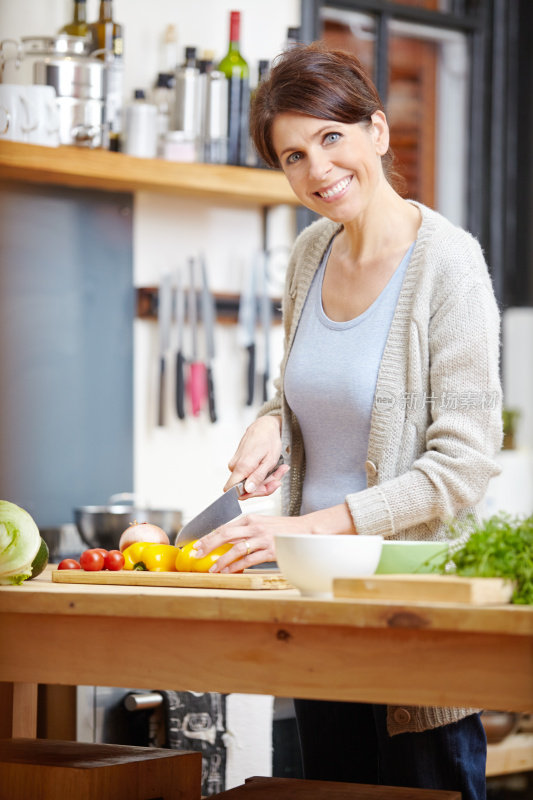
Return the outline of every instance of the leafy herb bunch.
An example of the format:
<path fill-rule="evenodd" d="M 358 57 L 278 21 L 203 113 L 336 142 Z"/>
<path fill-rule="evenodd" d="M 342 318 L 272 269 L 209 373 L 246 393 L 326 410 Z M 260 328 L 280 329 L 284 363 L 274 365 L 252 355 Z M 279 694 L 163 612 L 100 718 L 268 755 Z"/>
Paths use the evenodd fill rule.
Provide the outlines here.
<path fill-rule="evenodd" d="M 510 602 L 520 604 L 533 604 L 533 516 L 516 518 L 503 514 L 498 514 L 476 526 L 464 546 L 450 554 L 447 571 L 466 577 L 499 577 L 511 580 L 515 583 L 515 590 Z M 457 527 L 452 527 L 452 532 L 457 533 Z"/>

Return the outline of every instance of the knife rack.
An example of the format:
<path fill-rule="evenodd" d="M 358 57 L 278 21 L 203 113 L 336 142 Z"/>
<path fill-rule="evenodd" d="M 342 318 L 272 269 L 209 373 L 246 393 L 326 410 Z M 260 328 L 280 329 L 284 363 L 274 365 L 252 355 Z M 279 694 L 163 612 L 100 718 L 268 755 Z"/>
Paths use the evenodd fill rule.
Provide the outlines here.
<path fill-rule="evenodd" d="M 136 292 L 136 318 L 150 320 L 157 320 L 159 304 L 159 291 L 157 287 L 137 287 Z M 235 324 L 238 320 L 240 294 L 214 293 L 216 317 L 217 323 L 228 324 Z M 272 324 L 278 324 L 281 320 L 281 299 L 272 297 L 271 301 L 272 311 Z M 200 307 L 201 293 L 197 292 L 198 309 Z M 186 286 L 183 290 L 188 293 Z"/>

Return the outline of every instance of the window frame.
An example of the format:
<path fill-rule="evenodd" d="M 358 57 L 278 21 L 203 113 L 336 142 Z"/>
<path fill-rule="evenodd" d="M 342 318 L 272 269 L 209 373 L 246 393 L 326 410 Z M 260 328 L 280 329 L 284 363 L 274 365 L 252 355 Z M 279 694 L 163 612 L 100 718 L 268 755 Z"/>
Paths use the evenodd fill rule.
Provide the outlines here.
<path fill-rule="evenodd" d="M 517 273 L 517 253 L 522 244 L 516 227 L 517 209 L 517 156 L 516 151 L 518 103 L 518 50 L 521 3 L 504 0 L 451 0 L 451 11 L 440 11 L 405 5 L 387 0 L 301 0 L 301 40 L 308 43 L 321 37 L 320 11 L 323 7 L 362 12 L 374 17 L 376 28 L 375 57 L 375 83 L 385 105 L 387 96 L 389 21 L 393 19 L 460 32 L 466 36 L 470 62 L 467 146 L 467 170 L 466 227 L 479 241 L 485 252 L 494 283 L 495 292 L 500 304 L 523 305 L 526 300 L 524 294 L 525 281 Z"/>

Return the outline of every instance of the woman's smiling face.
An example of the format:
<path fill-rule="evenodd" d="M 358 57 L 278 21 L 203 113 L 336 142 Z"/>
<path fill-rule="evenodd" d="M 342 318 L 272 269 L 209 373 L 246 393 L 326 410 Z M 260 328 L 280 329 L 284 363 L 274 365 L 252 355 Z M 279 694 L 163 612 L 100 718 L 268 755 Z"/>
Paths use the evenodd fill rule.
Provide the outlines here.
<path fill-rule="evenodd" d="M 389 132 L 384 114 L 378 110 L 372 115 L 370 123 L 364 122 L 349 124 L 326 120 L 298 113 L 286 112 L 278 115 L 273 122 L 272 140 L 282 168 L 298 198 L 308 208 L 339 223 L 349 223 L 365 211 L 378 189 L 386 182 L 381 163 L 381 156 L 388 150 Z"/>

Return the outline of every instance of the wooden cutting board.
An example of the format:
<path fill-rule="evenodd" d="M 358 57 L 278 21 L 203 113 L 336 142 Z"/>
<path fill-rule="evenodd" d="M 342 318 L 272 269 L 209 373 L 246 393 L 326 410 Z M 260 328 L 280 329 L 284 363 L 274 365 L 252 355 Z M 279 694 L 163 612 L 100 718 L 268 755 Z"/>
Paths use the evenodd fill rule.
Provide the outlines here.
<path fill-rule="evenodd" d="M 186 572 L 155 572 L 135 570 L 107 571 L 62 570 L 54 569 L 52 573 L 52 582 L 73 584 L 144 586 L 150 586 L 190 588 L 235 589 L 256 590 L 279 589 L 288 589 L 293 588 L 279 572 L 258 571 L 255 575 L 253 571 L 235 574 L 192 573 Z"/>
<path fill-rule="evenodd" d="M 514 589 L 512 582 L 499 578 L 467 578 L 450 575 L 416 574 L 384 574 L 358 578 L 339 578 L 334 580 L 334 596 L 340 598 L 384 600 L 409 603 L 414 602 L 436 602 L 465 603 L 473 605 L 488 605 L 509 603 Z"/>

